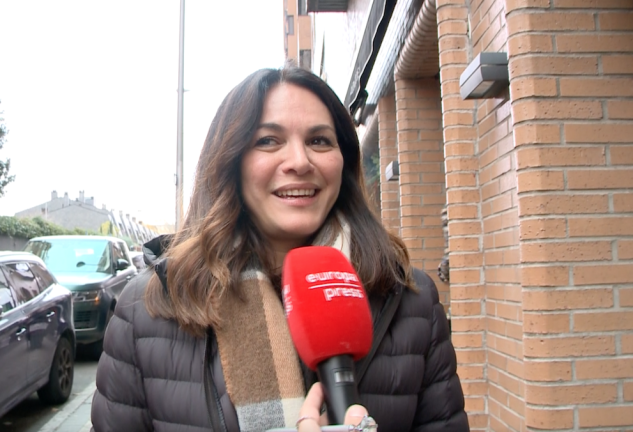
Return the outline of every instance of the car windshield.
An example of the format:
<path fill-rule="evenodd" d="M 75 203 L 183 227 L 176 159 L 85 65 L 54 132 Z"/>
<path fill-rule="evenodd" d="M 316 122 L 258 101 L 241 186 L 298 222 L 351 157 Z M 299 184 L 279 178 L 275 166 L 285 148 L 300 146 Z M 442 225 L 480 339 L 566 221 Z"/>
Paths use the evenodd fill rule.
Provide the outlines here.
<path fill-rule="evenodd" d="M 41 258 L 52 273 L 93 273 L 97 272 L 106 273 L 111 273 L 111 262 L 110 253 L 107 240 L 99 239 L 48 239 L 29 241 L 25 247 L 25 251 L 33 253 Z"/>

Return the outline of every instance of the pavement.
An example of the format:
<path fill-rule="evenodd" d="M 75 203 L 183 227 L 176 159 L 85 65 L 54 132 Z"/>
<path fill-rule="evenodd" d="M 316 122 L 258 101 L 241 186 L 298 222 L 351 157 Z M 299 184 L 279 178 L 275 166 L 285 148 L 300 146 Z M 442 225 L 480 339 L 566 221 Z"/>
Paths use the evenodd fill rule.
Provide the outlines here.
<path fill-rule="evenodd" d="M 91 426 L 90 415 L 92 398 L 97 385 L 93 382 L 63 406 L 63 408 L 41 428 L 38 432 L 90 432 Z"/>

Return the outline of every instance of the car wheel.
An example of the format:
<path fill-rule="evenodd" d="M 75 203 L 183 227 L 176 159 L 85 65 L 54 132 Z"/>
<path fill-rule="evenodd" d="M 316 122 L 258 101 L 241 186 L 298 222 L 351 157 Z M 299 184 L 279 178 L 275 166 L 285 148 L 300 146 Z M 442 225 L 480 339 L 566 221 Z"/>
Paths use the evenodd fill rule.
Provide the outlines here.
<path fill-rule="evenodd" d="M 102 338 L 95 342 L 90 344 L 87 346 L 88 350 L 88 355 L 95 360 L 99 360 L 100 357 L 103 351 L 104 338 Z M 109 322 L 114 314 L 113 308 L 108 311 L 106 319 L 106 323 L 105 328 L 107 329 Z"/>
<path fill-rule="evenodd" d="M 48 383 L 38 390 L 38 395 L 41 401 L 47 404 L 60 404 L 64 402 L 68 399 L 72 389 L 74 374 L 74 353 L 70 341 L 63 336 L 58 343 L 50 370 Z"/>

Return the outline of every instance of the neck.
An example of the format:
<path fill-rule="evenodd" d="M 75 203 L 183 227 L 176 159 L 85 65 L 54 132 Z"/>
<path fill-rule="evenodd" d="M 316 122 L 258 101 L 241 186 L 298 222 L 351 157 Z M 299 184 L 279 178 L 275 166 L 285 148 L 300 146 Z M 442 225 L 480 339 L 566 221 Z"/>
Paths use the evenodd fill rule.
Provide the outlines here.
<path fill-rule="evenodd" d="M 272 248 L 273 258 L 272 260 L 273 268 L 276 272 L 280 272 L 283 265 L 284 260 L 286 256 L 289 251 L 295 248 L 300 247 L 305 245 L 305 241 L 300 242 L 296 241 L 276 241 L 271 244 Z"/>
<path fill-rule="evenodd" d="M 274 273 L 280 273 L 282 268 L 285 257 L 287 254 L 294 247 L 284 247 L 282 248 L 278 247 L 274 247 L 273 252 L 274 256 L 273 259 L 273 268 L 275 269 Z"/>

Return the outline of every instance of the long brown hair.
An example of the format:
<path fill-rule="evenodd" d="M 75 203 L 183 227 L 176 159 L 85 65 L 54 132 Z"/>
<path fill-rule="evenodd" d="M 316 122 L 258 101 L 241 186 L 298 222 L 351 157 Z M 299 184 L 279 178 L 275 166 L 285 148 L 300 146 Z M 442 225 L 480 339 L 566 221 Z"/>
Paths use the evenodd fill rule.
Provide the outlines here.
<path fill-rule="evenodd" d="M 386 293 L 398 283 L 409 285 L 411 271 L 408 254 L 402 241 L 385 230 L 368 203 L 362 172 L 359 141 L 350 115 L 331 88 L 317 76 L 300 68 L 288 67 L 281 69 L 263 69 L 253 73 L 231 90 L 219 107 L 211 125 L 198 161 L 194 187 L 186 219 L 167 251 L 167 294 L 155 273 L 148 283 L 145 299 L 146 306 L 151 316 L 176 320 L 183 329 L 197 336 L 203 335 L 207 327 L 222 325 L 216 305 L 220 295 L 240 294 L 238 288 L 239 275 L 247 265 L 255 259 L 271 277 L 273 272 L 269 245 L 255 227 L 242 200 L 240 167 L 243 154 L 250 148 L 253 137 L 261 119 L 264 99 L 269 89 L 279 83 L 289 83 L 311 91 L 321 100 L 331 113 L 344 162 L 341 190 L 328 218 L 333 218 L 337 212 L 345 217 L 351 229 L 351 259 L 368 293 Z"/>

